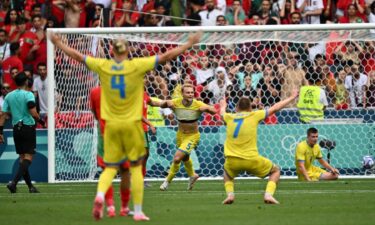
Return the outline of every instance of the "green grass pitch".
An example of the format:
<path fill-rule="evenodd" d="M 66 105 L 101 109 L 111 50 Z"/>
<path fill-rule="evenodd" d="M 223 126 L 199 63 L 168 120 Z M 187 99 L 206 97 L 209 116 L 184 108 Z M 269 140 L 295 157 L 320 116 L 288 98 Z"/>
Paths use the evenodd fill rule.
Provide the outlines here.
<path fill-rule="evenodd" d="M 144 210 L 152 221 L 142 223 L 152 225 L 244 225 L 248 224 L 281 225 L 339 225 L 344 224 L 351 225 L 374 224 L 375 206 L 375 179 L 343 180 L 329 182 L 319 182 L 309 183 L 292 180 L 282 180 L 275 196 L 282 203 L 278 205 L 265 205 L 262 200 L 264 188 L 266 184 L 266 180 L 236 180 L 235 186 L 236 194 L 236 202 L 232 205 L 222 205 L 221 202 L 225 197 L 222 181 L 199 181 L 192 192 L 186 192 L 187 181 L 179 181 L 172 183 L 167 192 L 161 192 L 158 188 L 161 182 L 151 182 L 152 187 L 145 189 L 145 201 Z M 17 194 L 10 194 L 3 183 L 0 188 L 0 225 L 55 225 L 116 224 L 138 224 L 129 217 L 125 218 L 121 217 L 109 218 L 105 217 L 99 222 L 94 221 L 91 215 L 92 205 L 96 189 L 96 183 L 47 184 L 40 183 L 36 184 L 41 194 L 29 194 L 25 185 L 19 185 Z M 116 207 L 118 211 L 120 202 L 118 195 L 119 184 L 115 184 Z"/>

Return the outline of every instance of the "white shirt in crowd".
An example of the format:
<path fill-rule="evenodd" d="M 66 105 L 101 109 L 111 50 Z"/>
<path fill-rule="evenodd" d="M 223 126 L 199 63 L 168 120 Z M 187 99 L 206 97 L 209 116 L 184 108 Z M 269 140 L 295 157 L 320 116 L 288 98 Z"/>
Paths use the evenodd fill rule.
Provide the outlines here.
<path fill-rule="evenodd" d="M 367 76 L 363 74 L 360 74 L 360 76 L 358 80 L 353 79 L 353 77 L 352 75 L 348 75 L 345 80 L 345 87 L 349 92 L 350 101 L 351 107 L 357 107 L 358 105 L 363 103 L 363 97 L 364 93 L 363 88 L 367 83 Z"/>
<path fill-rule="evenodd" d="M 4 61 L 4 60 L 10 56 L 10 44 L 6 42 L 1 46 L 0 47 L 0 60 Z"/>
<path fill-rule="evenodd" d="M 306 1 L 306 3 L 303 11 L 301 12 L 304 13 L 309 11 L 313 11 L 319 9 L 324 9 L 323 1 L 322 0 L 298 0 L 297 3 L 297 8 L 300 8 L 305 1 Z M 307 24 L 320 24 L 320 15 L 317 15 L 313 16 L 306 16 L 304 19 L 303 17 L 302 23 Z"/>
<path fill-rule="evenodd" d="M 214 76 L 214 72 L 213 69 L 208 69 L 204 70 L 200 69 L 196 69 L 194 73 L 195 76 L 197 81 L 197 84 L 201 84 L 203 83 L 209 78 L 213 76 Z"/>
<path fill-rule="evenodd" d="M 201 18 L 201 25 L 204 26 L 216 26 L 216 20 L 217 16 L 222 15 L 224 15 L 223 12 L 217 9 L 214 9 L 210 12 L 209 12 L 206 10 L 199 12 L 199 14 Z"/>
<path fill-rule="evenodd" d="M 328 100 L 325 92 L 321 87 L 320 94 L 320 103 L 327 107 L 328 105 Z"/>
<path fill-rule="evenodd" d="M 48 80 L 47 78 L 43 81 L 39 76 L 34 79 L 33 90 L 33 91 L 38 93 L 38 97 L 40 109 L 41 114 L 42 113 L 47 113 L 48 110 L 47 109 L 48 102 L 47 91 L 48 82 L 46 81 Z"/>
<path fill-rule="evenodd" d="M 375 25 L 375 14 L 371 13 L 370 13 L 368 17 L 369 23 L 374 23 Z M 371 29 L 370 32 L 373 34 L 375 34 L 375 29 Z"/>

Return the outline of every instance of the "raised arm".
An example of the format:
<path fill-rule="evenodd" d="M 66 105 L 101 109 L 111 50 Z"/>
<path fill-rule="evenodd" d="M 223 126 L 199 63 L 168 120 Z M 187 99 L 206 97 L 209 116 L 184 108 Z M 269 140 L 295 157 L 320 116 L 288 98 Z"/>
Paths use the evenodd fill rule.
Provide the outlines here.
<path fill-rule="evenodd" d="M 158 107 L 163 108 L 169 108 L 174 109 L 174 105 L 172 101 L 170 100 L 165 100 L 160 102 L 160 106 Z"/>
<path fill-rule="evenodd" d="M 299 93 L 297 90 L 294 90 L 292 95 L 286 99 L 275 104 L 271 107 L 268 110 L 268 114 L 269 116 L 279 111 L 292 102 L 298 97 Z"/>
<path fill-rule="evenodd" d="M 180 46 L 170 50 L 158 56 L 158 62 L 159 64 L 163 64 L 168 61 L 175 59 L 178 56 L 183 53 L 194 45 L 194 44 L 199 43 L 200 40 L 203 33 L 200 31 L 199 31 L 195 33 L 191 35 L 190 34 L 188 41 L 184 44 Z"/>
<path fill-rule="evenodd" d="M 58 35 L 52 32 L 50 32 L 50 39 L 53 44 L 58 48 L 60 49 L 67 55 L 75 60 L 83 63 L 84 61 L 84 55 L 82 54 L 78 51 L 68 46 L 61 41 L 61 37 Z"/>

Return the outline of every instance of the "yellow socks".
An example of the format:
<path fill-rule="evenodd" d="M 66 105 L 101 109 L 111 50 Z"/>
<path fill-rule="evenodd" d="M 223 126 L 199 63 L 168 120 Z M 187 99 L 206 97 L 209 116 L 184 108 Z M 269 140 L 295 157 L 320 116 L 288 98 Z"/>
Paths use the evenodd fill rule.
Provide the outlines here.
<path fill-rule="evenodd" d="M 227 194 L 232 193 L 234 193 L 234 182 L 232 181 L 226 181 L 224 185 L 225 186 L 225 190 Z"/>
<path fill-rule="evenodd" d="M 193 163 L 190 157 L 188 161 L 184 161 L 184 166 L 187 173 L 189 177 L 193 177 L 194 175 Z"/>
<path fill-rule="evenodd" d="M 277 186 L 275 182 L 273 181 L 268 181 L 266 188 L 266 193 L 268 193 L 272 195 L 274 194 L 276 190 L 276 186 Z"/>
<path fill-rule="evenodd" d="M 144 187 L 143 177 L 142 170 L 142 165 L 137 165 L 139 166 L 131 167 L 130 166 L 131 180 L 131 187 L 133 203 L 135 205 L 141 206 L 143 201 Z"/>
<path fill-rule="evenodd" d="M 167 177 L 167 181 L 170 182 L 171 182 L 175 175 L 179 170 L 180 168 L 180 164 L 182 163 L 177 163 L 177 164 L 173 162 L 171 165 L 168 176 Z"/>
<path fill-rule="evenodd" d="M 116 168 L 108 167 L 104 169 L 104 170 L 101 174 L 99 179 L 97 191 L 99 193 L 106 193 L 110 186 L 111 186 L 113 179 L 116 175 L 117 174 L 117 170 Z"/>

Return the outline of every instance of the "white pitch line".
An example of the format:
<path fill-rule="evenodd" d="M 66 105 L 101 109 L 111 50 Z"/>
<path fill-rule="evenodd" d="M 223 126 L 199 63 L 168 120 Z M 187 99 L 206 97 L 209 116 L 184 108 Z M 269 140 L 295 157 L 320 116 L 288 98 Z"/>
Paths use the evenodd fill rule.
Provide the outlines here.
<path fill-rule="evenodd" d="M 95 194 L 91 192 L 73 192 L 63 193 L 57 192 L 55 193 L 45 193 L 31 194 L 27 193 L 7 194 L 0 194 L 0 198 L 16 198 L 20 197 L 24 198 L 25 197 L 36 198 L 43 197 L 64 198 L 67 196 L 71 196 L 80 197 L 88 196 L 93 197 Z M 358 194 L 375 193 L 375 190 L 327 190 L 323 191 L 315 190 L 278 190 L 277 193 L 281 195 L 309 194 Z M 223 191 L 194 191 L 190 192 L 184 191 L 168 191 L 164 192 L 156 191 L 151 191 L 146 193 L 146 198 L 152 198 L 156 196 L 176 196 L 189 198 L 192 195 L 212 195 L 210 196 L 217 195 L 222 195 L 226 193 Z M 259 190 L 260 191 L 254 191 L 248 190 L 250 191 L 237 191 L 235 195 L 254 195 L 263 194 L 263 191 Z M 185 193 L 187 195 L 181 195 Z"/>

